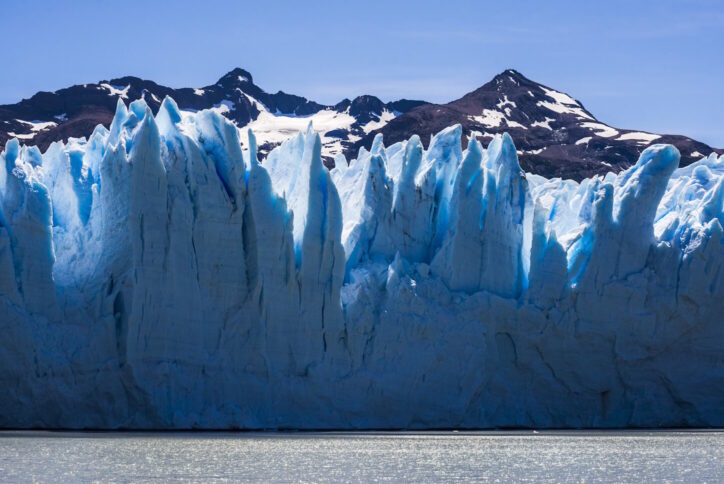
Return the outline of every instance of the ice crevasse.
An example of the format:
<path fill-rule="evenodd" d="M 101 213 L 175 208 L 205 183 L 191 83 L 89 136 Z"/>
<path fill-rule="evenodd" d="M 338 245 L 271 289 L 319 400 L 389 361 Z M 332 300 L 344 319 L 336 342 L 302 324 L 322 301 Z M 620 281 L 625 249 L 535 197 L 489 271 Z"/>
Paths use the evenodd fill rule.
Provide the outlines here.
<path fill-rule="evenodd" d="M 0 158 L 0 426 L 63 428 L 428 428 L 688 426 L 724 426 L 724 157 L 710 156 L 682 169 L 675 147 L 651 145 L 630 170 L 577 182 L 522 173 L 511 137 L 495 136 L 485 148 L 474 138 L 461 150 L 461 126 L 449 127 L 432 138 L 426 150 L 417 136 L 385 148 L 381 136 L 349 164 L 340 156 L 331 172 L 322 165 L 319 136 L 311 129 L 281 144 L 260 163 L 252 134 L 244 150 L 236 127 L 214 111 L 184 113 L 167 97 L 155 117 L 143 100 L 119 105 L 109 130 L 99 125 L 89 138 L 51 144 L 45 153 L 11 140 Z"/>

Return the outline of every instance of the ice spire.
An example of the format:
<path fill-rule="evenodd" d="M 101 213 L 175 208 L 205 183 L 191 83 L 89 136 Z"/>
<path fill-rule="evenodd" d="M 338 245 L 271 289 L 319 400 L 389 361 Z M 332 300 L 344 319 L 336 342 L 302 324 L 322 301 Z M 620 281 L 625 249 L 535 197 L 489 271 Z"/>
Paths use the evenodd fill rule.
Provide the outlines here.
<path fill-rule="evenodd" d="M 497 135 L 489 145 L 484 163 L 486 167 L 483 190 L 484 196 L 484 208 L 480 223 L 482 235 L 483 250 L 480 281 L 480 287 L 501 296 L 517 298 L 527 285 L 527 275 L 525 271 L 523 250 L 524 240 L 523 230 L 526 207 L 530 202 L 527 181 L 519 166 L 515 146 L 507 133 L 502 136 Z"/>
<path fill-rule="evenodd" d="M 455 176 L 450 205 L 450 219 L 449 230 L 440 250 L 433 260 L 431 266 L 432 271 L 443 279 L 450 289 L 464 291 L 472 293 L 480 289 L 480 276 L 483 269 L 481 231 L 479 223 L 483 208 L 482 190 L 483 178 L 481 162 L 483 151 L 482 147 L 477 140 L 471 138 L 465 159 L 461 163 Z"/>

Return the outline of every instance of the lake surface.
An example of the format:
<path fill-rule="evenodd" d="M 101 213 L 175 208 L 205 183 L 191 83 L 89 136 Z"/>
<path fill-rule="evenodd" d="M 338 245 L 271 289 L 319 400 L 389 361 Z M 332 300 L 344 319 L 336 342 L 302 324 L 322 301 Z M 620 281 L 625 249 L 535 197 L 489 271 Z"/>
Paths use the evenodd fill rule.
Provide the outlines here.
<path fill-rule="evenodd" d="M 335 481 L 493 481 L 657 481 L 724 482 L 724 431 L 545 432 L 420 432 L 310 433 L 110 433 L 25 432 L 0 431 L 0 480 L 5 481 L 161 481 Z"/>

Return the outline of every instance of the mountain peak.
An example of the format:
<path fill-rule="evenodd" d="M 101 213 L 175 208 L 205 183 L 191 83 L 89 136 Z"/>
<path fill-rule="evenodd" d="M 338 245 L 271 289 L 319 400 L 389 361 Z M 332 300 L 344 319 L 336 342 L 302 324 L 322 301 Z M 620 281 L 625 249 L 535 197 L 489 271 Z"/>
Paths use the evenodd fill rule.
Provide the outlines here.
<path fill-rule="evenodd" d="M 381 114 L 384 108 L 384 104 L 380 99 L 375 96 L 369 95 L 361 95 L 351 101 L 350 109 L 350 113 L 354 116 L 364 113 L 373 113 L 378 115 Z"/>
<path fill-rule="evenodd" d="M 252 76 L 249 72 L 244 69 L 237 67 L 227 73 L 218 80 L 217 83 L 223 85 L 245 83 L 253 84 L 253 80 Z"/>
<path fill-rule="evenodd" d="M 539 84 L 532 81 L 515 69 L 507 69 L 493 77 L 493 79 L 481 87 L 490 90 L 494 89 L 500 91 L 519 88 L 522 86 L 534 86 Z"/>
<path fill-rule="evenodd" d="M 527 79 L 525 76 L 515 69 L 510 68 L 503 71 L 495 76 L 494 79 L 508 76 L 510 77 L 523 79 Z"/>

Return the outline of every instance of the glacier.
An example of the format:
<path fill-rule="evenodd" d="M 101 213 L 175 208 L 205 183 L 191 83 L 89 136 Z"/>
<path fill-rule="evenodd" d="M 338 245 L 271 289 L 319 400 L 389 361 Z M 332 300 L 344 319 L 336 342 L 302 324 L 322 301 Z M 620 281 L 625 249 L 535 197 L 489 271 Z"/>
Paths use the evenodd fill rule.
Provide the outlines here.
<path fill-rule="evenodd" d="M 550 179 L 522 172 L 512 138 L 496 135 L 486 147 L 473 137 L 463 151 L 459 124 L 433 135 L 426 150 L 418 136 L 385 148 L 381 135 L 349 163 L 339 155 L 331 172 L 322 165 L 320 136 L 310 128 L 280 145 L 259 161 L 253 132 L 243 133 L 215 111 L 183 112 L 167 97 L 155 117 L 143 100 L 119 104 L 109 130 L 99 125 L 90 137 L 53 143 L 44 153 L 11 139 L 0 158 L 0 428 L 414 429 L 419 428 L 724 426 L 724 158 L 712 155 L 680 169 L 678 150 L 668 145 L 651 145 L 629 171 L 581 181 Z"/>

